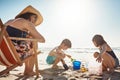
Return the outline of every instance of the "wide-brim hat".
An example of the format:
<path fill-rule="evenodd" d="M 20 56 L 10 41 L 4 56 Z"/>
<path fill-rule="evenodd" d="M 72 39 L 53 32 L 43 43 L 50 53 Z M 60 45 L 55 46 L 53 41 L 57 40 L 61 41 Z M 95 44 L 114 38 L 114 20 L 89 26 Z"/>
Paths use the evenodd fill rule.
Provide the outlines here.
<path fill-rule="evenodd" d="M 37 10 L 30 5 L 28 6 L 18 14 L 15 18 L 17 18 L 21 15 L 28 12 L 32 13 L 37 15 L 37 19 L 35 23 L 35 26 L 39 25 L 41 22 L 42 24 L 43 18 L 38 10 Z"/>

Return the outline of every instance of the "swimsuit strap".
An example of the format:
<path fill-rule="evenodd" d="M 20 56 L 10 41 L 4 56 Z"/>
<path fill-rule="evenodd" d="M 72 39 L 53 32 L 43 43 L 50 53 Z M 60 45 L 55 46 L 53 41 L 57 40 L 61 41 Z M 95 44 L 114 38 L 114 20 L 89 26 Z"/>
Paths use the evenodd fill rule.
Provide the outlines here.
<path fill-rule="evenodd" d="M 117 58 L 114 52 L 112 51 L 105 51 L 113 57 L 113 58 Z"/>

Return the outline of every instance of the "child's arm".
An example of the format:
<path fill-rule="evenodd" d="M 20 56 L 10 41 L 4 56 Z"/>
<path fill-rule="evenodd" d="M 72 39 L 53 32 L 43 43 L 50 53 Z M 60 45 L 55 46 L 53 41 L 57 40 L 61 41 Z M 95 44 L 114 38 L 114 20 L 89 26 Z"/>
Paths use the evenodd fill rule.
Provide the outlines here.
<path fill-rule="evenodd" d="M 71 59 L 71 55 L 69 55 L 60 50 L 57 50 L 57 53 L 63 55 L 65 57 L 66 56 Z"/>
<path fill-rule="evenodd" d="M 71 59 L 71 55 L 65 54 L 67 57 Z"/>
<path fill-rule="evenodd" d="M 99 57 L 96 59 L 96 61 L 101 62 L 102 60 L 102 56 L 106 53 L 107 47 L 107 45 L 105 43 L 102 47 L 101 45 Z"/>
<path fill-rule="evenodd" d="M 107 49 L 107 44 L 103 44 L 105 45 L 101 46 L 100 53 L 101 56 L 105 54 L 103 53 L 106 53 Z"/>

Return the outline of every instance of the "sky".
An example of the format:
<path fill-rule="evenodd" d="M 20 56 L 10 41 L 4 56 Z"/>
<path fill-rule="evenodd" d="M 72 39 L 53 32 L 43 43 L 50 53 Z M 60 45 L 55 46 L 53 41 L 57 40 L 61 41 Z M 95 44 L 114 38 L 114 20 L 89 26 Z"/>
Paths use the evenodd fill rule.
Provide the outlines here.
<path fill-rule="evenodd" d="M 95 34 L 101 34 L 109 45 L 112 47 L 120 47 L 120 5 L 120 0 L 0 0 L 0 17 L 4 23 L 10 19 L 12 19 L 18 14 L 26 7 L 29 5 L 31 5 L 35 8 L 40 11 L 40 12 L 43 17 L 43 21 L 44 22 L 35 28 L 45 37 L 46 42 L 44 43 L 39 43 L 39 47 L 53 47 L 58 46 L 61 42 L 62 40 L 66 38 L 71 40 L 72 44 L 72 48 L 93 48 L 95 47 L 92 42 L 92 39 Z"/>

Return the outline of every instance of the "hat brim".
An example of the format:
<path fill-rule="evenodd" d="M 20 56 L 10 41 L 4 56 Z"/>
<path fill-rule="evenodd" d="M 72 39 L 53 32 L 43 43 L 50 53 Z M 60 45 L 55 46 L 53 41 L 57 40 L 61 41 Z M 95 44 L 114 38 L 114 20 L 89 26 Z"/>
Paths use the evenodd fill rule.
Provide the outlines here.
<path fill-rule="evenodd" d="M 38 10 L 37 10 L 30 5 L 28 6 L 18 14 L 15 18 L 17 18 L 21 15 L 28 12 L 33 13 L 37 15 L 37 19 L 35 23 L 35 26 L 39 25 L 41 22 L 42 24 L 43 18 Z"/>

